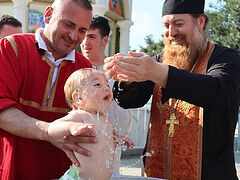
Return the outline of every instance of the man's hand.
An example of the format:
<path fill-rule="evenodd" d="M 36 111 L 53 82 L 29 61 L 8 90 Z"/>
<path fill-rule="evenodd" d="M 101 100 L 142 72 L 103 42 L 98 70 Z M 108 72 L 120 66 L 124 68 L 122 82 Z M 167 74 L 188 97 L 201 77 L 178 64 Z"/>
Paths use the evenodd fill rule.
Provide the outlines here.
<path fill-rule="evenodd" d="M 73 152 L 74 151 L 80 154 L 87 156 L 91 156 L 91 152 L 81 146 L 81 143 L 97 143 L 98 141 L 96 137 L 96 133 L 94 130 L 94 125 L 92 124 L 78 122 L 74 122 L 70 120 L 59 119 L 49 124 L 48 131 L 49 137 L 48 141 L 54 145 L 55 146 L 64 151 L 69 158 L 76 166 L 80 166 L 80 163 L 75 156 Z"/>
<path fill-rule="evenodd" d="M 95 133 L 93 125 L 79 122 L 77 123 L 82 123 L 76 131 L 69 131 L 69 126 L 66 124 L 73 123 L 79 120 L 80 116 L 76 116 L 76 121 L 72 122 L 73 116 L 68 115 L 60 119 L 56 120 L 51 123 L 49 123 L 30 117 L 24 113 L 20 110 L 14 107 L 8 107 L 10 108 L 0 111 L 0 128 L 17 136 L 32 139 L 47 141 L 51 143 L 60 149 L 63 150 L 70 159 L 76 166 L 80 165 L 73 152 L 74 151 L 83 155 L 90 156 L 91 152 L 85 149 L 81 145 L 81 143 L 97 143 L 98 141 L 96 137 L 96 133 Z M 49 132 L 51 126 L 56 128 L 53 133 L 57 133 L 54 135 Z M 84 116 L 81 117 L 84 118 Z"/>

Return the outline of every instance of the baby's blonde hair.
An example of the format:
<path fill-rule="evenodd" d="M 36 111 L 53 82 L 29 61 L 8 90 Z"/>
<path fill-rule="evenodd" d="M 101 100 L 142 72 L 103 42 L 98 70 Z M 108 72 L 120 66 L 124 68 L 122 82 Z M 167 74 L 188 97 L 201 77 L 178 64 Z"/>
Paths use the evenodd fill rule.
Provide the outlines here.
<path fill-rule="evenodd" d="M 84 87 L 89 79 L 94 74 L 100 73 L 100 72 L 94 69 L 90 68 L 83 68 L 78 70 L 77 70 L 70 75 L 67 80 L 64 87 L 65 98 L 68 105 L 69 105 L 72 109 L 74 105 L 74 101 L 72 96 L 75 91 L 80 92 L 78 93 L 82 94 Z"/>

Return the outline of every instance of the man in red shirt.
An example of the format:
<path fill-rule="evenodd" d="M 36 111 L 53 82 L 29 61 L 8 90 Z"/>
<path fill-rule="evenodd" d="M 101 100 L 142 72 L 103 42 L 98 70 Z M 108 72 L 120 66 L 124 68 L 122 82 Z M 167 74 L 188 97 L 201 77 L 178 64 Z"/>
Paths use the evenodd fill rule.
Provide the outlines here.
<path fill-rule="evenodd" d="M 68 169 L 72 161 L 76 166 L 80 165 L 73 153 L 73 151 L 86 155 L 91 155 L 91 152 L 81 147 L 80 142 L 91 143 L 97 142 L 94 130 L 83 124 L 83 129 L 89 129 L 89 137 L 77 137 L 69 136 L 63 139 L 55 139 L 47 133 L 48 126 L 53 121 L 60 118 L 64 118 L 69 110 L 65 101 L 63 88 L 66 80 L 71 73 L 79 68 L 91 67 L 91 63 L 83 56 L 74 49 L 80 45 L 84 38 L 90 24 L 92 16 L 92 5 L 86 0 L 55 0 L 53 4 L 46 9 L 44 16 L 46 25 L 44 29 L 38 29 L 35 34 L 20 34 L 5 38 L 0 41 L 0 54 L 1 58 L 0 67 L 0 180 L 29 179 L 40 180 L 58 178 Z"/>

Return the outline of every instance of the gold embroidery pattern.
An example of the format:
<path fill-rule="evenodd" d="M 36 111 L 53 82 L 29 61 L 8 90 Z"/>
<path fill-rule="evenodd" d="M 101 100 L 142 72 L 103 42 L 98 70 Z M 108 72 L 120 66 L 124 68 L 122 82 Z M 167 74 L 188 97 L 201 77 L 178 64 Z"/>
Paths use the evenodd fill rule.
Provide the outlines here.
<path fill-rule="evenodd" d="M 167 179 L 194 179 L 199 180 L 201 179 L 202 165 L 202 123 L 199 127 L 199 122 L 196 121 L 200 119 L 203 123 L 203 110 L 201 107 L 200 110 L 197 106 L 193 107 L 185 102 L 180 101 L 181 105 L 176 106 L 176 117 L 179 121 L 179 125 L 174 127 L 175 132 L 173 138 L 169 138 L 169 125 L 166 124 L 166 120 L 168 120 L 171 115 L 171 111 L 163 111 L 163 108 L 160 103 L 158 104 L 157 102 L 161 101 L 162 94 L 157 91 L 154 91 L 153 101 L 151 115 L 151 121 L 152 125 L 149 133 L 147 145 L 147 152 L 154 152 L 151 157 L 146 158 L 145 168 L 145 172 L 147 176 L 152 177 L 159 177 Z M 204 53 L 204 57 L 198 63 L 196 67 L 193 72 L 197 73 L 206 74 L 206 69 L 209 58 L 214 48 L 213 44 L 208 42 L 208 47 Z M 181 122 L 184 122 L 184 126 L 182 126 Z M 163 106 L 168 104 L 166 102 Z M 178 127 L 181 127 L 180 131 Z"/>
<path fill-rule="evenodd" d="M 38 109 L 40 111 L 45 111 L 52 112 L 63 113 L 65 114 L 70 111 L 70 109 L 57 107 L 51 107 L 43 106 L 36 102 L 24 100 L 25 99 L 20 98 L 20 104 L 27 106 L 28 106 Z"/>
<path fill-rule="evenodd" d="M 55 66 L 54 65 L 48 58 L 46 54 L 45 53 L 44 58 L 45 62 L 50 66 L 50 68 L 47 81 L 46 87 L 43 100 L 42 104 L 43 106 L 47 106 L 48 96 L 51 86 L 53 75 Z"/>
<path fill-rule="evenodd" d="M 188 115 L 190 110 L 194 107 L 196 107 L 192 104 L 190 104 L 184 101 L 180 101 L 177 106 L 177 108 L 178 108 L 186 115 Z"/>
<path fill-rule="evenodd" d="M 5 38 L 7 38 L 11 45 L 17 57 L 18 59 L 19 57 L 18 52 L 18 48 L 16 43 L 13 37 L 12 36 L 8 36 Z"/>
<path fill-rule="evenodd" d="M 48 106 L 52 107 L 53 106 L 53 102 L 55 97 L 55 93 L 57 88 L 57 84 L 59 80 L 59 76 L 61 71 L 61 68 L 67 64 L 69 62 L 65 60 L 59 65 L 59 69 L 57 75 L 56 80 L 52 88 L 52 89 L 48 102 Z"/>
<path fill-rule="evenodd" d="M 156 105 L 160 112 L 161 113 L 170 108 L 166 105 L 161 103 L 161 101 L 159 102 L 157 102 Z"/>

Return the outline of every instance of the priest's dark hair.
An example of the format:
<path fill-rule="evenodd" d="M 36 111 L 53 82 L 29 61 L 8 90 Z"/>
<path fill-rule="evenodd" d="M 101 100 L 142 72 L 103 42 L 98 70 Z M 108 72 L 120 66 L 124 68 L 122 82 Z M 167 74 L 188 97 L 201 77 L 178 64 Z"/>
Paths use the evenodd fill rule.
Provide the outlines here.
<path fill-rule="evenodd" d="M 206 30 L 207 24 L 208 26 L 209 19 L 207 15 L 205 14 L 191 14 L 191 16 L 195 19 L 199 18 L 200 16 L 204 16 L 205 18 L 205 24 L 203 29 Z"/>
<path fill-rule="evenodd" d="M 93 30 L 98 29 L 102 38 L 106 36 L 109 36 L 110 30 L 109 22 L 108 19 L 105 18 L 105 17 L 97 15 L 93 16 L 89 29 Z"/>

